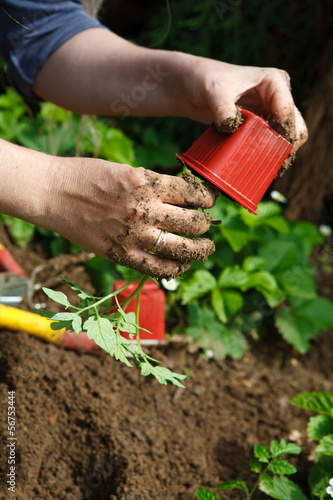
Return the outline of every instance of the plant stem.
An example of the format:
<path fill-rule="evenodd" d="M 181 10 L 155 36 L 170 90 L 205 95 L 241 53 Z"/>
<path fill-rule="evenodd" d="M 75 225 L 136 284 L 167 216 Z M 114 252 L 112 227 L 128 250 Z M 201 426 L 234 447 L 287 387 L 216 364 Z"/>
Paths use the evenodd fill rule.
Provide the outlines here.
<path fill-rule="evenodd" d="M 139 278 L 134 278 L 122 287 L 97 301 L 97 302 L 86 307 L 82 309 L 79 309 L 79 314 L 80 314 L 93 307 L 95 307 L 101 304 L 107 300 L 118 294 L 132 284 L 139 280 Z M 148 278 L 147 274 L 146 276 L 145 274 L 144 278 Z M 128 301 L 125 302 L 126 306 L 127 306 L 126 302 Z M 132 297 L 133 293 L 132 295 L 129 297 Z M 136 288 L 135 293 L 137 290 Z M 141 290 L 142 286 L 140 289 Z"/>
<path fill-rule="evenodd" d="M 260 482 L 261 477 L 265 474 L 267 470 L 273 459 L 273 457 L 268 463 L 266 467 L 261 471 L 256 482 L 253 487 L 249 493 L 247 497 L 247 500 L 250 500 L 254 494 L 258 487 Z"/>

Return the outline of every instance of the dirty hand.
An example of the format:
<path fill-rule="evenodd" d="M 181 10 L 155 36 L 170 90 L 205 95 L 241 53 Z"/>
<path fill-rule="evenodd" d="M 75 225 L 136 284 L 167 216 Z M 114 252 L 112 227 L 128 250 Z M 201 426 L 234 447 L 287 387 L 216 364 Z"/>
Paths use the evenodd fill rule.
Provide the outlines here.
<path fill-rule="evenodd" d="M 307 130 L 304 120 L 295 105 L 291 93 L 289 75 L 284 71 L 274 68 L 261 68 L 246 66 L 239 66 L 184 54 L 178 54 L 182 77 L 181 79 L 182 97 L 179 103 L 184 114 L 192 119 L 206 123 L 215 122 L 220 129 L 231 132 L 237 129 L 240 122 L 236 105 L 240 105 L 249 110 L 261 115 L 280 133 L 290 140 L 294 145 L 296 151 L 307 139 Z"/>
<path fill-rule="evenodd" d="M 49 181 L 52 188 L 52 196 L 49 201 L 48 227 L 66 237 L 84 248 L 111 260 L 151 276 L 171 278 L 183 272 L 190 267 L 190 260 L 206 259 L 215 249 L 213 241 L 203 238 L 191 239 L 179 235 L 194 236 L 201 235 L 210 228 L 211 215 L 186 207 L 205 208 L 213 206 L 216 196 L 214 189 L 192 179 L 188 182 L 183 179 L 171 176 L 158 174 L 144 169 L 108 162 L 103 160 L 83 158 L 55 158 L 49 169 Z M 162 230 L 166 230 L 166 240 L 151 254 Z"/>

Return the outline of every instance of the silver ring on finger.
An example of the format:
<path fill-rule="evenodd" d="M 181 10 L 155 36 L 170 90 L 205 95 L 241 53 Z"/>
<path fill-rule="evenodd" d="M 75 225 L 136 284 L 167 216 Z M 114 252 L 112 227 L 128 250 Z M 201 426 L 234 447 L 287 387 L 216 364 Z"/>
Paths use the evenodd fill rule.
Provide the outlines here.
<path fill-rule="evenodd" d="M 152 249 L 152 252 L 157 253 L 159 253 L 161 249 L 165 243 L 167 236 L 168 233 L 166 231 L 162 230 L 161 231 L 157 239 L 155 244 Z"/>

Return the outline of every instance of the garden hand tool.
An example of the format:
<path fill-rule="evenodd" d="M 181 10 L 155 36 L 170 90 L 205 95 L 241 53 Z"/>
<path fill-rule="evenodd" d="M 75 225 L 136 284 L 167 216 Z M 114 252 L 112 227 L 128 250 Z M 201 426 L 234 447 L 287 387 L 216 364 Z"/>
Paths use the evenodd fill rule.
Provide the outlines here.
<path fill-rule="evenodd" d="M 29 334 L 39 338 L 45 341 L 68 349 L 95 354 L 99 354 L 101 350 L 92 339 L 91 341 L 85 332 L 77 334 L 64 328 L 60 330 L 52 330 L 50 320 L 35 313 L 25 311 L 12 307 L 0 304 L 0 328 L 7 329 L 13 331 L 25 331 Z"/>
<path fill-rule="evenodd" d="M 29 281 L 25 276 L 25 274 L 23 270 L 5 247 L 0 242 L 0 303 L 7 305 L 19 307 L 27 293 Z"/>

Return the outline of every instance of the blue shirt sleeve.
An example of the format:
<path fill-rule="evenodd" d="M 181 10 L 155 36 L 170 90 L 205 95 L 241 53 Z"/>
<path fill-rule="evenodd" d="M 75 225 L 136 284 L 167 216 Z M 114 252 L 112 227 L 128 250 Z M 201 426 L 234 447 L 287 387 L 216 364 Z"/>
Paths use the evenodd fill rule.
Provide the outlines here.
<path fill-rule="evenodd" d="M 70 38 L 82 31 L 92 28 L 101 27 L 105 28 L 100 22 L 86 13 L 79 0 L 60 0 L 56 1 L 46 0 L 42 1 L 24 0 L 5 0 L 0 2 L 0 52 L 8 66 L 8 75 L 11 83 L 15 88 L 25 99 L 34 101 L 39 100 L 31 88 L 38 72 L 52 53 Z"/>

